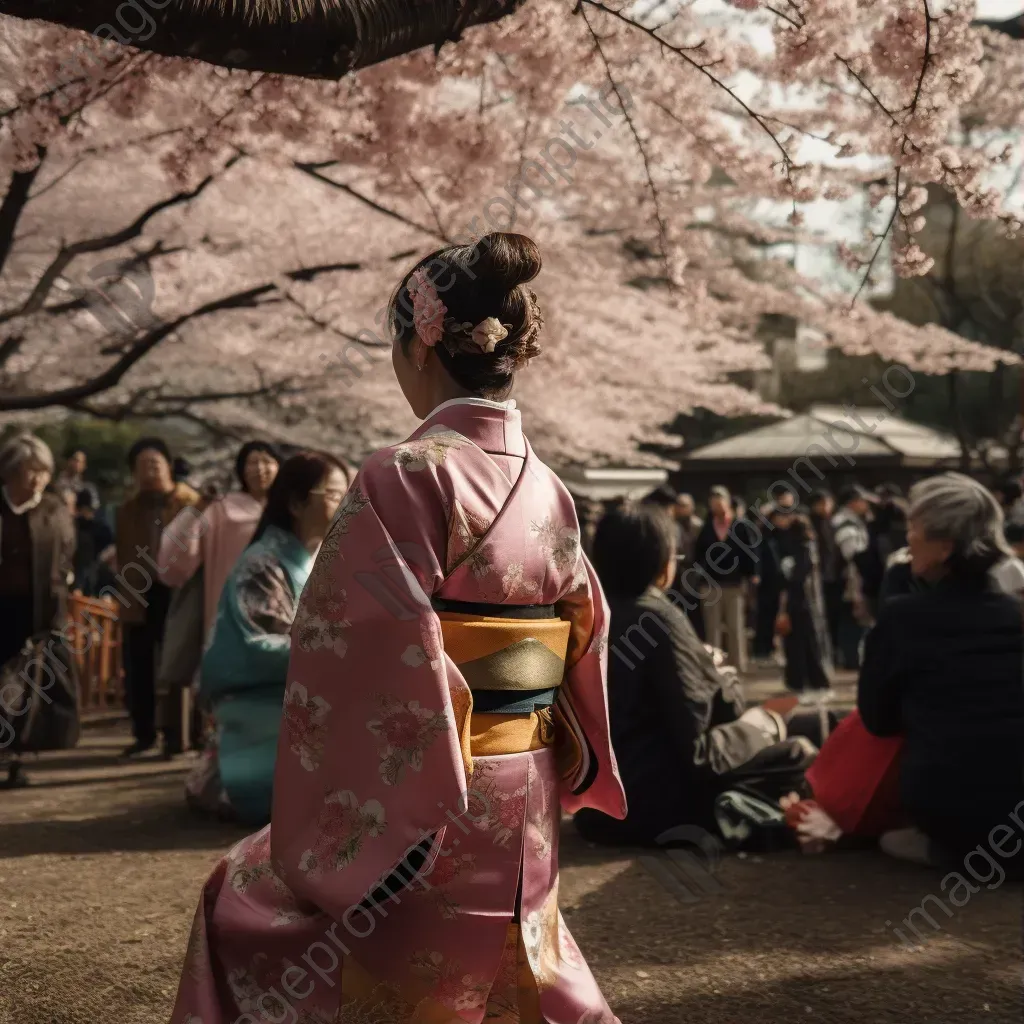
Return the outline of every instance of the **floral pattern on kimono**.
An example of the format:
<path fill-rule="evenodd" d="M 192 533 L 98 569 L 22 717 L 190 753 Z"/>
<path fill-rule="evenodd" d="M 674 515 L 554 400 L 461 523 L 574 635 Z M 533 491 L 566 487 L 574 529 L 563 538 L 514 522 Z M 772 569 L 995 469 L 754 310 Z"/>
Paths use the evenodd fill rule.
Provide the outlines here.
<path fill-rule="evenodd" d="M 201 901 L 196 912 L 185 953 L 184 970 L 185 974 L 194 981 L 199 981 L 207 971 L 209 956 L 204 917 L 205 909 Z"/>
<path fill-rule="evenodd" d="M 379 717 L 367 722 L 368 730 L 381 740 L 379 772 L 386 785 L 392 786 L 400 784 L 406 767 L 418 773 L 422 768 L 424 751 L 442 734 L 447 732 L 449 720 L 444 712 L 421 707 L 419 701 L 404 702 L 386 695 L 378 695 L 377 700 Z"/>
<path fill-rule="evenodd" d="M 449 453 L 470 446 L 472 442 L 457 432 L 441 424 L 435 424 L 417 438 L 408 440 L 392 447 L 390 457 L 382 464 L 386 467 L 396 466 L 408 472 L 421 472 L 429 466 L 439 466 L 444 463 Z"/>
<path fill-rule="evenodd" d="M 446 555 L 446 571 L 450 573 L 456 565 L 465 559 L 475 578 L 480 579 L 492 572 L 493 568 L 482 552 L 477 549 L 480 541 L 486 534 L 491 525 L 488 520 L 468 510 L 457 498 L 452 504 L 449 521 L 448 541 Z"/>
<path fill-rule="evenodd" d="M 560 817 L 556 808 L 549 807 L 546 793 L 534 767 L 531 763 L 529 775 L 529 785 L 534 797 L 529 803 L 528 812 L 528 834 L 531 838 L 532 851 L 537 860 L 544 861 L 552 854 L 555 829 Z"/>
<path fill-rule="evenodd" d="M 461 876 L 474 870 L 476 866 L 476 856 L 470 853 L 456 855 L 449 850 L 447 855 L 442 851 L 436 859 L 429 873 L 424 876 L 430 888 L 422 890 L 428 897 L 434 901 L 442 918 L 456 919 L 460 906 L 451 897 L 448 891 L 452 883 Z"/>
<path fill-rule="evenodd" d="M 473 775 L 473 787 L 469 795 L 469 811 L 466 816 L 472 820 L 476 827 L 485 832 L 493 832 L 493 843 L 507 847 L 511 837 L 520 831 L 527 804 L 527 786 L 522 786 L 511 792 L 505 791 L 500 785 L 490 765 L 485 763 Z"/>
<path fill-rule="evenodd" d="M 298 907 L 293 894 L 275 870 L 271 862 L 270 829 L 268 825 L 260 832 L 236 845 L 228 855 L 228 882 L 237 893 L 244 894 L 260 881 L 267 880 L 275 893 L 277 901 L 271 927 L 279 927 L 301 920 L 304 915 Z"/>
<path fill-rule="evenodd" d="M 277 642 L 286 648 L 290 643 L 289 635 L 296 610 L 296 597 L 292 590 L 286 573 L 279 560 L 271 554 L 263 554 L 240 561 L 236 583 L 236 593 L 243 619 L 250 624 L 253 632 L 265 634 L 267 645 Z"/>
<path fill-rule="evenodd" d="M 431 997 L 439 1003 L 456 1011 L 484 1008 L 491 984 L 463 972 L 459 961 L 446 959 L 441 952 L 424 950 L 414 954 L 410 960 L 410 969 L 413 974 L 428 981 L 431 985 Z"/>
<path fill-rule="evenodd" d="M 541 991 L 554 985 L 559 977 L 560 951 L 559 933 L 560 929 L 560 916 L 558 908 L 558 885 L 556 879 L 542 907 L 527 914 L 522 925 L 522 938 L 529 962 L 538 986 Z"/>
<path fill-rule="evenodd" d="M 485 1019 L 489 1024 L 520 1024 L 519 997 L 520 970 L 518 952 L 518 930 L 510 927 L 502 953 L 498 971 L 492 984 L 487 1002 L 487 1013 Z"/>
<path fill-rule="evenodd" d="M 531 531 L 538 540 L 544 552 L 551 560 L 557 570 L 564 572 L 578 563 L 580 554 L 579 532 L 571 526 L 558 524 L 549 516 L 539 523 L 531 523 Z"/>
<path fill-rule="evenodd" d="M 518 562 L 509 565 L 502 579 L 502 590 L 506 598 L 521 597 L 525 599 L 522 603 L 528 603 L 540 590 L 539 584 L 535 581 L 526 577 L 524 563 Z"/>
<path fill-rule="evenodd" d="M 314 846 L 303 853 L 299 866 L 300 870 L 312 877 L 320 876 L 325 869 L 341 870 L 353 862 L 362 848 L 364 839 L 381 836 L 386 826 L 385 808 L 376 800 L 370 800 L 361 806 L 352 791 L 334 791 L 326 797 L 316 825 Z"/>
<path fill-rule="evenodd" d="M 295 635 L 302 650 L 313 651 L 323 648 L 332 651 L 340 658 L 345 657 L 348 646 L 344 631 L 351 625 L 345 617 L 347 594 L 345 590 L 336 590 L 329 579 L 313 574 L 309 580 L 295 619 Z"/>
<path fill-rule="evenodd" d="M 369 499 L 358 486 L 353 485 L 346 493 L 341 502 L 321 545 L 320 551 L 324 556 L 323 561 L 318 560 L 318 565 L 329 564 L 329 560 L 339 553 L 342 537 L 348 534 L 351 521 L 369 503 Z"/>
<path fill-rule="evenodd" d="M 310 696 L 306 688 L 300 682 L 292 681 L 286 690 L 283 709 L 283 728 L 289 742 L 289 750 L 298 756 L 304 770 L 312 772 L 319 768 L 323 758 L 328 714 L 332 707 L 320 695 Z"/>

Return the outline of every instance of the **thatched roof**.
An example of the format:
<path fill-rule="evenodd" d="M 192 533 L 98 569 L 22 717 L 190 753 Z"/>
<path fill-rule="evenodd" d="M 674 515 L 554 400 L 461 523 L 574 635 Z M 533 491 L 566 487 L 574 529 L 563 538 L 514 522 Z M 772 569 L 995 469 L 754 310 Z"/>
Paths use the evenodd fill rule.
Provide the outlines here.
<path fill-rule="evenodd" d="M 525 0 L 0 0 L 0 13 L 28 19 L 38 19 L 126 41 L 139 48 L 167 55 L 186 56 L 223 66 L 337 80 L 350 71 L 425 47 L 459 39 L 464 28 L 497 20 L 515 10 Z"/>

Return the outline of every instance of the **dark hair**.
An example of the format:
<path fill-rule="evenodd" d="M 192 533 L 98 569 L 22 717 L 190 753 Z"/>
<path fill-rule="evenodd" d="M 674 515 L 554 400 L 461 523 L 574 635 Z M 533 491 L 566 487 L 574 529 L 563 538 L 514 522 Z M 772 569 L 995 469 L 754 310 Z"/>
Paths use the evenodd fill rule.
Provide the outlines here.
<path fill-rule="evenodd" d="M 76 496 L 76 509 L 86 508 L 91 509 L 96 509 L 93 493 L 88 489 L 82 489 L 77 491 Z"/>
<path fill-rule="evenodd" d="M 1024 543 L 1024 524 L 1015 522 L 1011 522 L 1005 524 L 1004 535 L 1007 542 L 1012 545 L 1020 544 Z"/>
<path fill-rule="evenodd" d="M 127 458 L 129 468 L 133 471 L 138 458 L 145 450 L 154 450 L 163 456 L 170 466 L 173 460 L 168 445 L 159 437 L 143 437 L 136 441 L 129 450 Z"/>
<path fill-rule="evenodd" d="M 828 499 L 834 500 L 832 493 L 826 489 L 816 489 L 811 492 L 808 497 L 808 504 L 812 506 L 820 501 Z"/>
<path fill-rule="evenodd" d="M 455 382 L 473 394 L 487 398 L 501 398 L 509 392 L 516 372 L 540 352 L 538 337 L 543 322 L 534 292 L 524 286 L 541 272 L 541 257 L 535 242 L 523 235 L 511 233 L 490 233 L 471 245 L 453 245 L 437 251 L 420 260 L 405 276 L 390 302 L 388 319 L 391 330 L 406 352 L 416 333 L 413 324 L 413 301 L 409 293 L 409 280 L 417 270 L 424 270 L 446 309 L 442 340 L 433 348 L 442 365 Z M 462 325 L 476 325 L 493 316 L 509 330 L 507 336 L 497 344 L 493 352 L 467 351 L 460 342 L 465 333 L 452 331 Z"/>
<path fill-rule="evenodd" d="M 601 583 L 609 594 L 632 598 L 641 594 L 658 578 L 675 548 L 675 536 L 672 522 L 665 510 L 653 504 L 625 503 L 608 511 L 597 525 L 593 543 L 593 562 Z"/>
<path fill-rule="evenodd" d="M 642 499 L 643 503 L 667 508 L 672 506 L 676 503 L 678 496 L 671 486 L 667 484 L 663 484 L 649 493 Z"/>
<path fill-rule="evenodd" d="M 327 453 L 309 450 L 292 455 L 283 462 L 268 493 L 265 507 L 250 544 L 258 541 L 270 525 L 292 533 L 294 526 L 290 505 L 292 501 L 305 501 L 313 489 L 335 468 L 340 469 L 346 476 L 347 481 L 351 482 L 352 475 L 348 466 L 340 459 Z"/>
<path fill-rule="evenodd" d="M 1012 504 L 1021 498 L 1024 492 L 1018 479 L 1011 477 L 998 482 L 993 489 L 995 491 L 1001 494 L 1003 499 L 1003 504 Z"/>
<path fill-rule="evenodd" d="M 246 443 L 241 447 L 236 457 L 235 468 L 236 475 L 243 491 L 247 491 L 247 486 L 244 477 L 244 470 L 247 459 L 252 452 L 263 452 L 269 455 L 277 462 L 281 463 L 281 457 L 275 448 L 267 442 L 255 440 Z"/>

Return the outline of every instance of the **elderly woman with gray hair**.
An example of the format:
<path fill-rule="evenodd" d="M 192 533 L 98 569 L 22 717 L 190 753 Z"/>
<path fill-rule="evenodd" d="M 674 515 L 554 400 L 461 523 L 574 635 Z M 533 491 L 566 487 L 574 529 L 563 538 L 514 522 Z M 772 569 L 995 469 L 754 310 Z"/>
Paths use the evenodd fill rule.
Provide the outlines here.
<path fill-rule="evenodd" d="M 1024 652 L 1021 600 L 1004 572 L 1012 553 L 1003 537 L 1003 514 L 994 497 L 979 483 L 961 474 L 947 473 L 919 482 L 910 492 L 908 548 L 916 589 L 886 600 L 866 641 L 857 702 L 866 729 L 878 736 L 904 736 L 900 785 L 902 803 L 912 826 L 883 835 L 881 846 L 888 854 L 923 863 L 962 860 L 971 849 L 992 847 L 1020 872 L 1024 855 L 1004 842 L 1007 825 L 1024 800 Z"/>
<path fill-rule="evenodd" d="M 53 629 L 62 630 L 65 626 L 67 597 L 75 545 L 75 527 L 63 497 L 45 490 L 53 475 L 54 461 L 49 446 L 31 434 L 21 434 L 6 442 L 0 449 L 0 616 L 0 667 L 20 654 L 28 640 L 45 636 Z M 17 760 L 10 764 L 7 786 L 25 784 Z M 64 645 L 55 645 L 60 652 Z"/>

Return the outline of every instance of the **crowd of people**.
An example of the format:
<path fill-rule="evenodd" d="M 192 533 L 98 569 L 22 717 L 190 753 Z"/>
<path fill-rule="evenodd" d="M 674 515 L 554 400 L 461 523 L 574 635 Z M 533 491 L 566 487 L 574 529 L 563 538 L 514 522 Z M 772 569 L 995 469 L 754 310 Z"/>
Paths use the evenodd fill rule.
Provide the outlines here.
<path fill-rule="evenodd" d="M 179 478 L 188 470 L 159 437 L 144 437 L 133 444 L 126 459 L 133 485 L 109 524 L 102 514 L 98 489 L 86 479 L 87 459 L 84 451 L 69 452 L 64 469 L 56 475 L 53 454 L 40 438 L 23 433 L 0 448 L 0 610 L 5 622 L 0 658 L 10 680 L 56 632 L 65 642 L 50 647 L 71 690 L 75 688 L 75 650 L 83 640 L 68 630 L 68 593 L 107 598 L 121 630 L 125 698 L 134 739 L 121 756 L 135 759 L 158 747 L 167 759 L 193 745 L 205 754 L 185 789 L 194 807 L 260 825 L 269 817 L 274 760 L 296 604 L 323 537 L 353 474 L 344 460 L 322 452 L 299 451 L 284 459 L 269 442 L 253 441 L 241 446 L 235 464 L 236 489 L 207 488 L 202 494 Z M 19 754 L 44 748 L 38 727 L 46 717 L 24 715 L 19 743 L 8 743 L 7 787 L 27 785 Z"/>
<path fill-rule="evenodd" d="M 4 693 L 66 622 L 71 587 L 111 598 L 123 630 L 126 699 L 134 737 L 124 758 L 202 748 L 185 788 L 190 805 L 260 829 L 237 844 L 204 885 L 173 1018 L 219 1024 L 244 1017 L 265 979 L 327 952 L 301 1002 L 308 1019 L 343 1019 L 348 1006 L 396 1020 L 455 1023 L 467 1009 L 491 1020 L 617 1022 L 557 910 L 557 834 L 564 809 L 593 843 L 663 845 L 697 829 L 739 849 L 789 842 L 810 851 L 868 838 L 890 854 L 927 864 L 956 863 L 1024 813 L 1024 657 L 1021 487 L 1008 480 L 994 493 L 964 474 L 942 473 L 915 483 L 905 499 L 896 486 L 799 495 L 794 488 L 748 507 L 724 487 L 712 487 L 702 519 L 691 496 L 662 488 L 643 501 L 584 507 L 533 452 L 510 394 L 517 372 L 539 354 L 542 319 L 529 283 L 542 268 L 536 244 L 521 235 L 499 234 L 429 254 L 403 277 L 389 309 L 396 380 L 421 425 L 409 438 L 369 457 L 358 472 L 327 452 L 282 453 L 258 440 L 241 447 L 228 493 L 197 492 L 160 438 L 141 438 L 127 455 L 133 488 L 106 525 L 81 452 L 56 477 L 52 452 L 36 437 L 21 434 L 0 448 L 0 604 Z M 743 675 L 773 658 L 793 696 L 756 705 L 744 699 Z M 838 713 L 828 706 L 837 666 L 858 673 L 857 709 Z M 23 750 L 27 717 L 3 698 L 0 719 Z M 73 674 L 73 658 L 58 644 L 63 671 Z M 1020 843 L 1002 858 L 1021 868 Z"/>

